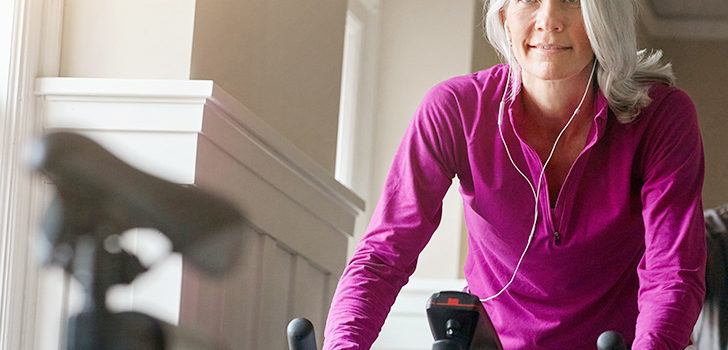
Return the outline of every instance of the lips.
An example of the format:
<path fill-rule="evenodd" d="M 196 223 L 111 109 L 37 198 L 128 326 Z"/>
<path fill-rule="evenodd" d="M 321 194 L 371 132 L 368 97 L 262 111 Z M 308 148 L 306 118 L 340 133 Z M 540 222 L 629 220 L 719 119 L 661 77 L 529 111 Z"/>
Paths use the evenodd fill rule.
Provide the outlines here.
<path fill-rule="evenodd" d="M 572 47 L 568 46 L 553 44 L 528 44 L 529 48 L 533 48 L 542 50 L 547 51 L 558 51 L 572 49 L 570 48 Z"/>

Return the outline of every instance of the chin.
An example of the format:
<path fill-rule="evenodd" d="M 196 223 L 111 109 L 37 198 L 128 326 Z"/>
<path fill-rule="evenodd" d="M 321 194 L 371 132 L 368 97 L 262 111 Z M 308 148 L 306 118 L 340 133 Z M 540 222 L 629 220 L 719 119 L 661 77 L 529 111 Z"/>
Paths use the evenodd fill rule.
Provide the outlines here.
<path fill-rule="evenodd" d="M 524 72 L 532 77 L 540 80 L 551 81 L 555 81 L 567 79 L 574 76 L 577 72 L 550 71 L 545 71 L 532 70 Z"/>
<path fill-rule="evenodd" d="M 583 70 L 579 69 L 574 69 L 578 64 L 561 64 L 555 65 L 547 63 L 546 64 L 540 63 L 534 65 L 530 65 L 530 67 L 522 67 L 524 73 L 529 75 L 534 78 L 547 81 L 555 81 L 568 79 L 577 76 Z"/>

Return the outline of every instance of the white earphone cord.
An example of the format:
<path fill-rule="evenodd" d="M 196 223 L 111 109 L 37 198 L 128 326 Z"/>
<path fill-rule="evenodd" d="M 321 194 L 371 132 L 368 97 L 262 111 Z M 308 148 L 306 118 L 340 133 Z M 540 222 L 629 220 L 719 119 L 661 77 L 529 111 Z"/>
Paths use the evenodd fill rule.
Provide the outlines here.
<path fill-rule="evenodd" d="M 538 207 L 542 181 L 546 168 L 553 156 L 556 147 L 560 139 L 565 131 L 572 122 L 582 106 L 590 87 L 596 67 L 596 60 L 595 60 L 583 95 L 578 105 L 570 118 L 558 135 L 543 166 L 538 178 L 538 183 L 535 189 L 531 182 L 515 163 L 512 157 L 502 132 L 501 127 L 506 96 L 510 85 L 511 71 L 509 67 L 505 89 L 499 107 L 498 126 L 500 137 L 510 161 L 517 171 L 527 182 L 533 193 L 535 202 L 534 209 L 534 218 L 531 230 L 528 239 L 527 244 L 520 257 L 510 279 L 499 292 L 489 297 L 479 299 L 483 302 L 489 301 L 499 296 L 512 284 L 534 236 L 539 212 Z"/>

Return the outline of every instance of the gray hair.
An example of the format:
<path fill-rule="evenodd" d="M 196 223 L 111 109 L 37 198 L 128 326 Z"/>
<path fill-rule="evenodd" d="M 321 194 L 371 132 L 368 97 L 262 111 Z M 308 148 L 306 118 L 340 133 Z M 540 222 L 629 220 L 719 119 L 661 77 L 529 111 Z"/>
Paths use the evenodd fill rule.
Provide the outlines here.
<path fill-rule="evenodd" d="M 662 54 L 660 50 L 650 51 L 637 49 L 635 24 L 637 13 L 637 2 L 633 0 L 581 0 L 581 10 L 588 38 L 597 61 L 597 81 L 600 89 L 606 98 L 610 107 L 620 122 L 627 123 L 634 121 L 642 109 L 652 103 L 648 93 L 652 83 L 662 83 L 674 86 L 675 78 L 670 64 L 661 62 Z M 501 23 L 500 13 L 507 5 L 510 0 L 485 0 L 483 7 L 483 27 L 486 38 L 511 68 L 511 86 L 515 87 L 510 92 L 510 99 L 515 98 L 520 88 L 520 67 L 514 56 L 507 39 L 503 23 Z"/>

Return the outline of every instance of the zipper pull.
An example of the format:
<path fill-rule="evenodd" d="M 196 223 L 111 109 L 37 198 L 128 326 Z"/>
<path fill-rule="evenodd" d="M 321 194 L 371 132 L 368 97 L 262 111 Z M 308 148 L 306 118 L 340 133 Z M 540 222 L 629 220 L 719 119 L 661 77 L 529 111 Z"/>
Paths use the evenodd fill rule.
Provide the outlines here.
<path fill-rule="evenodd" d="M 556 246 L 560 245 L 561 241 L 561 237 L 559 232 L 558 231 L 554 231 L 553 234 L 554 238 L 554 242 Z"/>

